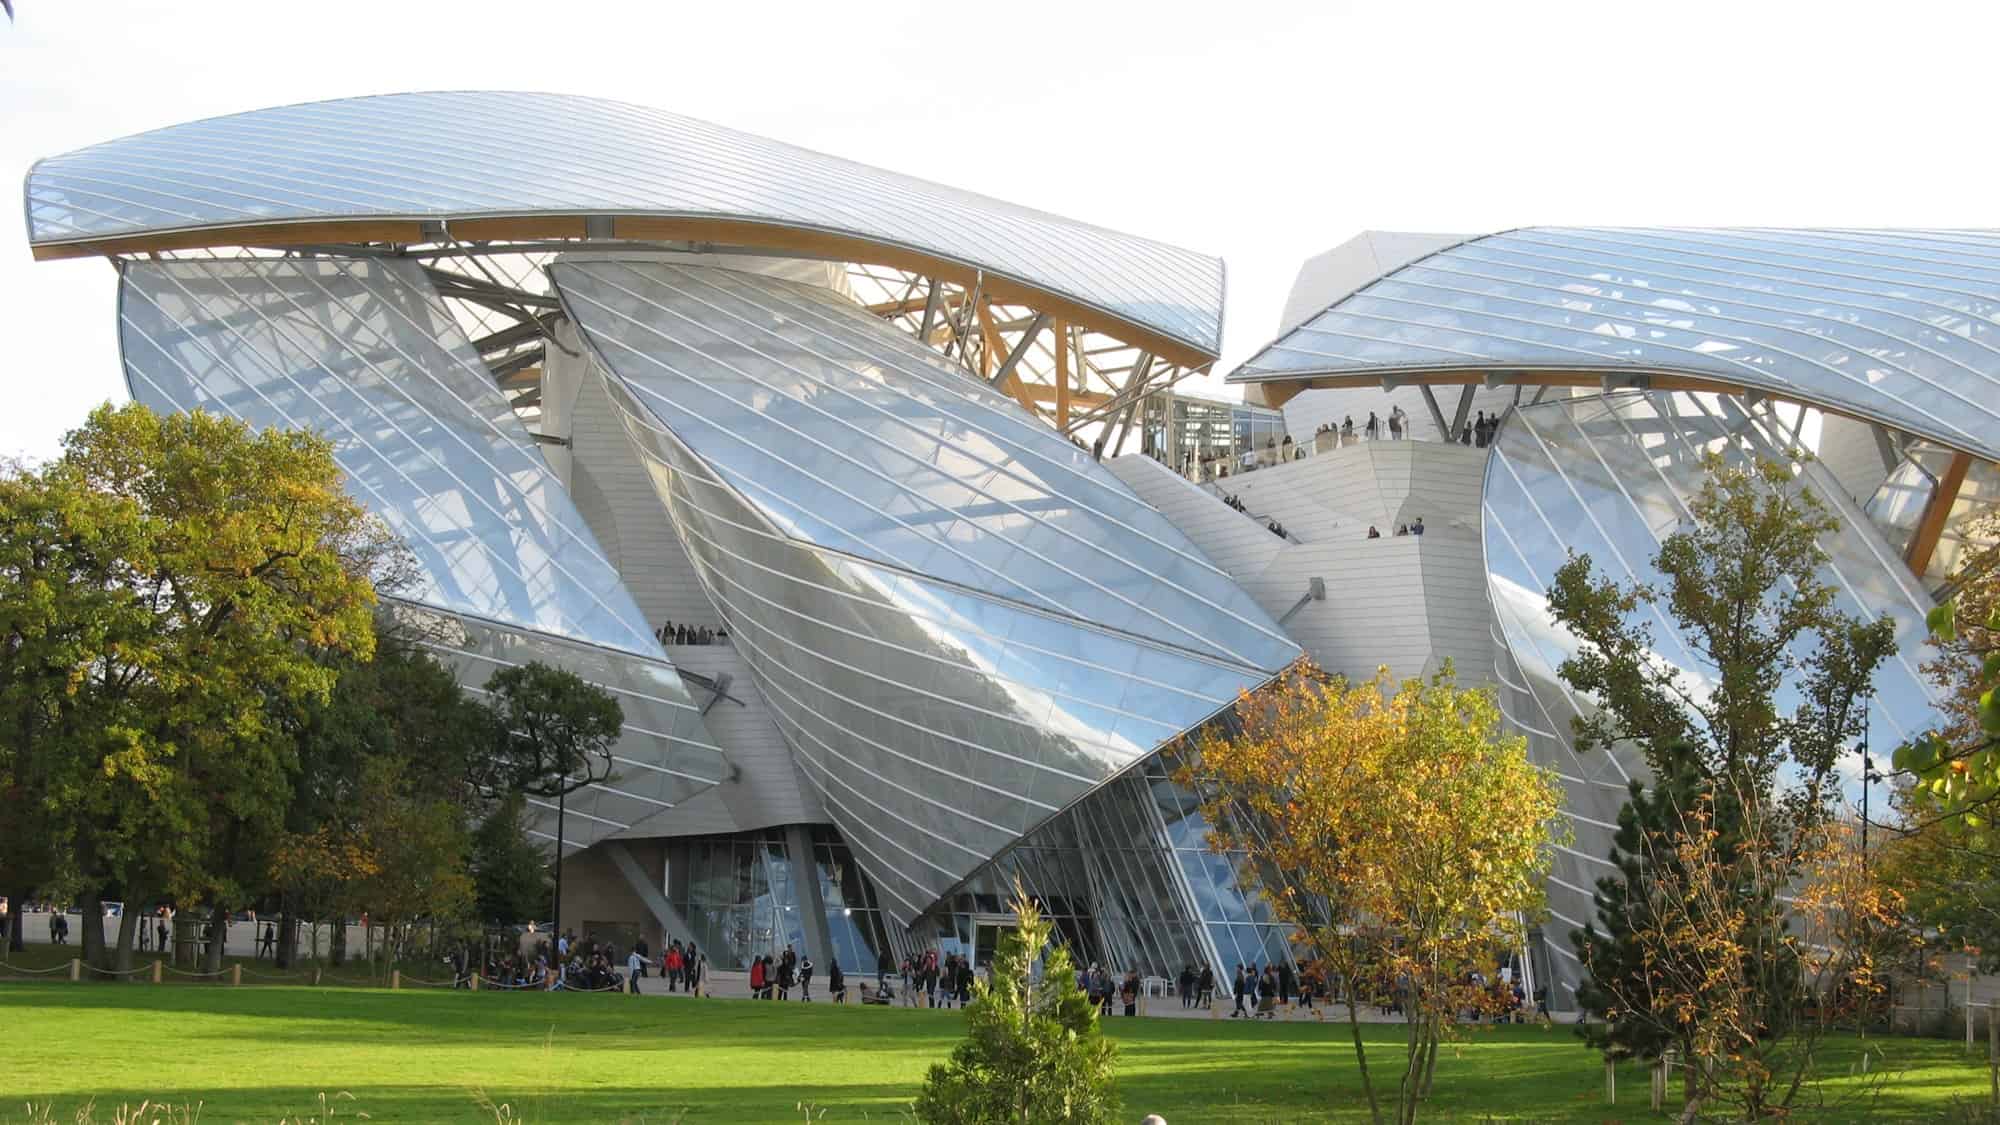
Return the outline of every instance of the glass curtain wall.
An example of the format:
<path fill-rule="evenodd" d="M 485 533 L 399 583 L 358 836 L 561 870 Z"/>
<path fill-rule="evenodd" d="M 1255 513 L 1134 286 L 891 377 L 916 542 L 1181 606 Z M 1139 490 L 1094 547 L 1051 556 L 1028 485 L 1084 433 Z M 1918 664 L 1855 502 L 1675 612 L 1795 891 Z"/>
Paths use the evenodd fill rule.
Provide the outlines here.
<path fill-rule="evenodd" d="M 972 953 L 973 933 L 979 920 L 1011 917 L 1009 902 L 1016 879 L 1049 916 L 1078 963 L 1172 979 L 1185 966 L 1212 966 L 1225 989 L 1235 965 L 1290 961 L 1289 927 L 1275 921 L 1267 904 L 1257 897 L 1245 854 L 1213 854 L 1205 843 L 1209 829 L 1196 796 L 1172 780 L 1181 751 L 1171 748 L 1151 757 L 1025 838 L 947 897 L 948 911 L 936 911 L 919 921 L 917 937 L 944 952 Z"/>
<path fill-rule="evenodd" d="M 667 897 L 695 932 L 695 939 L 717 969 L 746 969 L 755 956 L 780 954 L 788 944 L 803 952 L 808 948 L 801 879 L 808 876 L 787 850 L 784 831 L 776 828 L 735 834 L 669 839 Z M 889 948 L 886 927 L 870 886 L 835 829 L 822 826 L 811 829 L 812 877 L 819 879 L 831 950 L 846 972 L 873 972 L 881 950 Z"/>

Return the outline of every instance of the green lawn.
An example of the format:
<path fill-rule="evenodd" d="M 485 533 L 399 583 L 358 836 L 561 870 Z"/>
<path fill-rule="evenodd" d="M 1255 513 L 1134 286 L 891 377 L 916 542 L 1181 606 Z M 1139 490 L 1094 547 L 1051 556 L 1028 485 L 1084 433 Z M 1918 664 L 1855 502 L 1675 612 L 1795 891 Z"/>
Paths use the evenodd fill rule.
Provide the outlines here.
<path fill-rule="evenodd" d="M 480 1099 L 505 1105 L 514 1121 L 764 1122 L 805 1119 L 808 1105 L 826 1121 L 899 1120 L 927 1065 L 945 1055 L 962 1026 L 959 1013 L 644 997 L 293 988 L 0 982 L 0 1120 L 20 1120 L 25 1102 L 54 1102 L 60 1122 L 93 1098 L 102 1121 L 118 1105 L 147 1099 L 202 1103 L 201 1122 L 260 1121 L 317 1113 L 322 1095 L 352 1094 L 335 1105 L 340 1115 L 383 1121 L 496 1120 Z M 1364 1121 L 1344 1025 L 1119 1019 L 1109 1024 L 1121 1044 L 1119 1076 L 1130 1118 L 1158 1111 L 1173 1125 L 1201 1122 Z M 1603 1122 L 1648 1119 L 1646 1076 L 1635 1068 L 1621 1072 L 1619 1106 L 1602 1105 L 1603 1066 L 1564 1029 L 1514 1027 L 1477 1033 L 1440 1064 L 1433 1120 Z M 1934 1120 L 1955 1097 L 1983 1098 L 1987 1072 L 1950 1041 L 1877 1040 L 1895 1080 L 1874 1101 L 1856 1101 L 1847 1073 L 1858 1047 L 1836 1043 L 1829 1064 L 1849 1100 L 1806 1113 L 1809 1121 Z M 1391 1067 L 1400 1027 L 1371 1027 L 1383 1069 Z"/>

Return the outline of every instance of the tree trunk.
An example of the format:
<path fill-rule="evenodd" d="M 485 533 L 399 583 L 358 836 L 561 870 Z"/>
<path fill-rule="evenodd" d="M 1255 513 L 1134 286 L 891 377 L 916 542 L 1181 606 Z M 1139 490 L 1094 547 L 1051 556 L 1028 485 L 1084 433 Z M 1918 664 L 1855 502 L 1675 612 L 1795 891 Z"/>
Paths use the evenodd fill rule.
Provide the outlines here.
<path fill-rule="evenodd" d="M 296 956 L 296 923 L 290 910 L 288 900 L 281 895 L 278 923 L 279 928 L 274 967 L 281 970 L 290 968 Z"/>
<path fill-rule="evenodd" d="M 1377 1094 L 1373 1085 L 1365 1053 L 1358 1015 L 1359 997 L 1351 979 L 1348 984 L 1348 1005 L 1350 1027 L 1358 1068 L 1371 1113 L 1371 1121 L 1376 1125 L 1381 1125 L 1382 1121 Z"/>
<path fill-rule="evenodd" d="M 1443 1015 L 1434 1015 L 1428 1025 L 1424 1070 L 1418 1093 L 1419 1099 L 1427 1099 L 1431 1094 L 1439 1045 L 1442 1035 Z"/>
<path fill-rule="evenodd" d="M 81 897 L 82 959 L 85 965 L 97 969 L 108 969 L 110 965 L 106 957 L 101 892 L 95 887 L 84 892 Z"/>
<path fill-rule="evenodd" d="M 334 917 L 329 957 L 332 964 L 336 966 L 344 964 L 346 959 L 347 933 L 347 926 L 343 913 Z"/>
<path fill-rule="evenodd" d="M 122 975 L 133 969 L 135 941 L 140 925 L 144 924 L 144 916 L 134 909 L 134 903 L 143 897 L 127 889 L 127 901 L 120 918 L 115 956 L 115 967 Z"/>
<path fill-rule="evenodd" d="M 201 971 L 208 973 L 220 973 L 228 935 L 229 910 L 225 907 L 219 904 L 211 908 L 209 923 L 209 940 L 206 947 Z"/>
<path fill-rule="evenodd" d="M 16 889 L 8 892 L 9 911 L 5 939 L 5 949 L 10 952 L 19 952 L 24 950 L 24 913 L 28 895 Z"/>

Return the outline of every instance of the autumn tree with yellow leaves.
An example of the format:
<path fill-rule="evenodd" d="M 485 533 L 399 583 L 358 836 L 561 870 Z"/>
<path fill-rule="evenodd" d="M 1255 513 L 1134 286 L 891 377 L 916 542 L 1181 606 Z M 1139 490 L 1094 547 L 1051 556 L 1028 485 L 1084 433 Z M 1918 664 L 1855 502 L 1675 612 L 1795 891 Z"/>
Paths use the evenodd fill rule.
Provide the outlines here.
<path fill-rule="evenodd" d="M 1544 909 L 1543 881 L 1564 831 L 1559 820 L 1560 786 L 1554 774 L 1530 763 L 1523 739 L 1501 734 L 1499 707 L 1490 688 L 1460 689 L 1449 667 L 1428 680 L 1392 681 L 1385 667 L 1371 682 L 1352 683 L 1301 662 L 1261 691 L 1240 699 L 1234 728 L 1207 734 L 1178 780 L 1201 795 L 1214 849 L 1247 852 L 1262 895 L 1329 974 L 1345 982 L 1355 1056 L 1375 1121 L 1384 1115 L 1359 1028 L 1357 1006 L 1367 995 L 1400 995 L 1408 1016 L 1408 1039 L 1395 1094 L 1395 1120 L 1414 1122 L 1431 1085 L 1439 1050 L 1459 1012 L 1491 1003 L 1491 993 L 1464 983 L 1522 945 L 1526 927 Z"/>

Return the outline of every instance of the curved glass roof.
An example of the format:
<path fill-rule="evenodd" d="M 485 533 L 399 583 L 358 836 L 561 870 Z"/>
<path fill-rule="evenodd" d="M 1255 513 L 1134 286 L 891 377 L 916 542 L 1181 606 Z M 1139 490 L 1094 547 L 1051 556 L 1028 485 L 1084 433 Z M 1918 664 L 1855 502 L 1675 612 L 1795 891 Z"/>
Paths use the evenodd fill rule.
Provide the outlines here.
<path fill-rule="evenodd" d="M 163 128 L 44 159 L 31 168 L 25 187 L 29 239 L 37 248 L 145 235 L 334 220 L 423 221 L 590 215 L 720 220 L 845 235 L 942 259 L 1093 308 L 1212 357 L 1219 350 L 1223 275 L 1219 259 L 658 110 L 601 99 L 523 92 L 428 92 L 366 97 L 270 108 Z"/>
<path fill-rule="evenodd" d="M 1531 228 L 1469 240 L 1417 260 L 1341 300 L 1265 348 L 1228 376 L 1231 382 L 1260 382 L 1320 376 L 1482 369 L 1685 375 L 1819 405 L 1892 426 L 1986 458 L 2000 460 L 2000 233 L 1945 231 Z"/>

